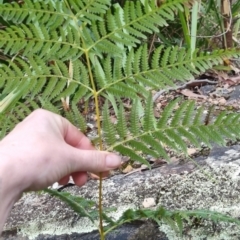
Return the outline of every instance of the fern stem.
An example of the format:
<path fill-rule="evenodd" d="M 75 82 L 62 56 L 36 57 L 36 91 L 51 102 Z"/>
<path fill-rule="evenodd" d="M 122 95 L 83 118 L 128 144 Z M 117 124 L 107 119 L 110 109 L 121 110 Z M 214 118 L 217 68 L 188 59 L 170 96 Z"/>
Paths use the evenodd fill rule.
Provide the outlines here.
<path fill-rule="evenodd" d="M 99 176 L 99 200 L 98 198 L 99 202 L 99 227 L 100 235 L 100 239 L 103 240 L 105 239 L 105 236 L 103 226 L 103 216 L 102 211 L 103 213 L 102 206 L 102 173 L 100 173 Z"/>
<path fill-rule="evenodd" d="M 91 66 L 89 58 L 88 51 L 85 52 L 86 56 L 86 59 L 89 72 L 90 81 L 92 86 L 94 99 L 95 105 L 95 109 L 97 121 L 97 125 L 99 140 L 99 146 L 100 150 L 103 150 L 103 145 L 101 135 L 101 131 L 100 114 L 98 96 L 98 92 L 97 92 L 91 68 Z M 98 205 L 99 213 L 99 225 L 100 239 L 103 240 L 105 239 L 103 225 L 102 203 L 102 173 L 99 173 L 99 207 Z"/>

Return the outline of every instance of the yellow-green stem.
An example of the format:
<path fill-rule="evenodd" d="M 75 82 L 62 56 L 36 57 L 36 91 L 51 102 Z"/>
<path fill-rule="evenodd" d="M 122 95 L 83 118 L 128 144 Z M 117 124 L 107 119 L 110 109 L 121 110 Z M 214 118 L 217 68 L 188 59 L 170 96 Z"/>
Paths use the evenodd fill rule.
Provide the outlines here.
<path fill-rule="evenodd" d="M 98 93 L 96 90 L 95 82 L 94 81 L 92 72 L 91 68 L 90 59 L 89 61 L 88 51 L 86 51 L 86 57 L 89 73 L 89 75 L 93 91 L 94 100 L 95 104 L 95 109 L 97 121 L 97 125 L 99 140 L 99 146 L 100 150 L 103 150 L 103 146 L 102 142 L 101 133 L 100 114 L 99 108 Z M 105 239 L 103 226 L 102 209 L 102 173 L 100 173 L 99 178 L 99 218 L 99 225 L 100 239 L 103 240 Z"/>

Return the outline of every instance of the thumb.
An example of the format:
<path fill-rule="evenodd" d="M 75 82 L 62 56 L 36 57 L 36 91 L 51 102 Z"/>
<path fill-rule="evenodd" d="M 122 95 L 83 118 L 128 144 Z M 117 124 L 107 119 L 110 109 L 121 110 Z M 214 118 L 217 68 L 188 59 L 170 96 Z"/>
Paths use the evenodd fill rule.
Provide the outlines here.
<path fill-rule="evenodd" d="M 71 149 L 70 151 L 72 156 L 70 157 L 72 162 L 72 168 L 73 166 L 72 172 L 82 171 L 93 172 L 102 172 L 117 168 L 121 165 L 121 159 L 118 155 L 104 151 L 92 150 L 82 150 L 69 146 Z"/>

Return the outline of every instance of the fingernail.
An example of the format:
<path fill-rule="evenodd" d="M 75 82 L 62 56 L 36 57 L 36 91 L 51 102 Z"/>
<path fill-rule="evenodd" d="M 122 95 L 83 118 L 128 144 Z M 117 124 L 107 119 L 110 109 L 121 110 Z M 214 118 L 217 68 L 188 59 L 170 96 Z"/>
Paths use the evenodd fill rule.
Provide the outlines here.
<path fill-rule="evenodd" d="M 120 166 L 121 162 L 121 158 L 118 156 L 114 154 L 109 154 L 108 156 L 107 154 L 106 161 L 106 166 L 109 168 L 118 168 L 116 167 Z"/>

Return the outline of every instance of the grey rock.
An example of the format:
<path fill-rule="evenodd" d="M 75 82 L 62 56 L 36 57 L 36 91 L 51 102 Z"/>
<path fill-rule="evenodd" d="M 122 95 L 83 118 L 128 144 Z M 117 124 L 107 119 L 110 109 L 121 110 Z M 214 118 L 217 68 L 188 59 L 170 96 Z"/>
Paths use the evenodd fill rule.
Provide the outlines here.
<path fill-rule="evenodd" d="M 198 168 L 192 161 L 179 165 L 173 164 L 165 165 L 159 168 L 135 173 L 127 176 L 121 175 L 117 175 L 105 180 L 103 188 L 104 200 L 104 207 L 116 207 L 117 211 L 111 213 L 111 216 L 116 219 L 120 217 L 123 212 L 129 208 L 136 209 L 142 208 L 143 201 L 147 198 L 154 198 L 156 203 L 156 207 L 161 205 L 169 209 L 207 209 L 229 214 L 234 217 L 240 218 L 240 145 L 223 148 L 214 147 L 211 152 L 208 158 L 204 159 L 198 160 Z M 22 240 L 35 239 L 98 239 L 98 234 L 96 231 L 96 225 L 92 224 L 88 219 L 78 216 L 62 202 L 46 194 L 27 193 L 16 203 L 6 224 L 1 240 L 10 239 L 18 239 Z M 123 226 L 107 236 L 107 240 L 114 240 L 119 238 L 113 238 L 122 236 L 122 239 L 145 239 L 140 237 L 142 232 L 146 239 L 160 240 L 201 239 L 239 239 L 240 233 L 240 227 L 233 224 L 221 223 L 215 224 L 205 221 L 197 225 L 186 225 L 184 229 L 184 236 L 181 237 L 165 223 L 158 227 L 152 222 L 147 221 Z M 97 181 L 89 181 L 86 185 L 81 188 L 75 186 L 65 189 L 73 194 L 93 200 L 97 202 L 98 196 L 98 185 Z M 152 232 L 151 236 L 146 234 Z"/>

